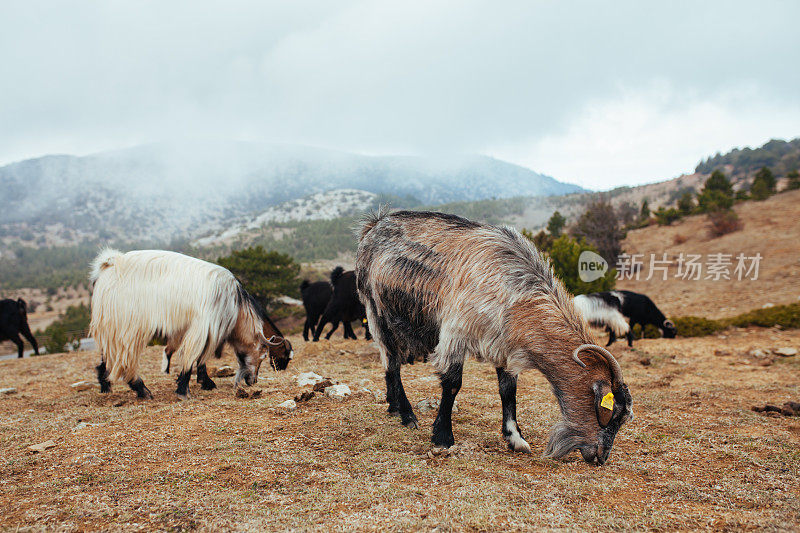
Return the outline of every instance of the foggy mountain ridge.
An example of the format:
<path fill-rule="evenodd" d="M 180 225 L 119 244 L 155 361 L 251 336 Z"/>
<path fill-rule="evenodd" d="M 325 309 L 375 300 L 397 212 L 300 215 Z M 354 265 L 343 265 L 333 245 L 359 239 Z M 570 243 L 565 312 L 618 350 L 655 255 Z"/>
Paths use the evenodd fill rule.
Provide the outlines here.
<path fill-rule="evenodd" d="M 196 142 L 188 143 L 157 143 L 85 156 L 49 155 L 0 167 L 0 237 L 19 237 L 42 244 L 67 243 L 86 238 L 166 241 L 175 238 L 190 238 L 225 228 L 278 204 L 333 190 L 348 189 L 413 198 L 426 205 L 497 197 L 557 195 L 583 191 L 579 186 L 562 183 L 528 169 L 486 156 L 475 155 L 441 158 L 414 156 L 368 156 L 304 146 L 233 142 Z"/>

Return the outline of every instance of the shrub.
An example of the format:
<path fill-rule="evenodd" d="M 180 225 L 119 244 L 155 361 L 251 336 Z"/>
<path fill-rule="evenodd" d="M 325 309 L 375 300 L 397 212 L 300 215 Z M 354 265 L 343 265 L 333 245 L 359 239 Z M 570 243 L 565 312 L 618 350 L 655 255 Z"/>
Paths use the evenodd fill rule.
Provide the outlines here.
<path fill-rule="evenodd" d="M 566 223 L 566 219 L 559 211 L 555 211 L 549 220 L 547 226 L 547 231 L 555 238 L 560 237 L 562 231 Z"/>
<path fill-rule="evenodd" d="M 728 327 L 746 327 L 750 326 L 767 327 L 780 326 L 786 328 L 800 328 L 800 303 L 776 306 L 770 308 L 753 310 L 727 319 L 715 320 L 692 316 L 682 317 L 674 319 L 678 335 L 682 337 L 694 337 L 711 335 Z"/>
<path fill-rule="evenodd" d="M 680 211 L 674 208 L 665 208 L 662 206 L 657 209 L 654 214 L 658 225 L 665 226 L 671 225 L 671 223 L 681 218 L 682 215 Z"/>
<path fill-rule="evenodd" d="M 679 199 L 677 203 L 677 208 L 681 215 L 685 216 L 691 214 L 694 210 L 696 206 L 694 200 L 694 196 L 692 190 L 688 190 L 683 192 Z"/>
<path fill-rule="evenodd" d="M 60 315 L 58 319 L 49 326 L 40 334 L 46 337 L 45 341 L 43 344 L 48 353 L 62 353 L 69 344 L 73 349 L 77 349 L 81 340 L 88 330 L 90 318 L 90 308 L 83 304 L 76 306 L 70 306 Z"/>
<path fill-rule="evenodd" d="M 684 235 L 679 233 L 673 237 L 673 244 L 678 245 L 685 243 L 688 239 L 689 238 Z"/>
<path fill-rule="evenodd" d="M 601 197 L 597 200 L 590 203 L 571 231 L 572 235 L 576 238 L 586 240 L 595 250 L 600 255 L 610 264 L 615 264 L 622 250 L 621 243 L 625 236 L 625 232 L 620 226 L 616 211 L 609 201 Z"/>
<path fill-rule="evenodd" d="M 580 254 L 584 251 L 593 251 L 597 254 L 597 250 L 583 239 L 575 240 L 566 235 L 562 235 L 552 243 L 549 254 L 551 263 L 555 274 L 564 284 L 569 291 L 574 295 L 612 290 L 615 285 L 616 270 L 611 269 L 601 278 L 588 283 L 581 280 L 579 276 L 578 263 Z"/>
<path fill-rule="evenodd" d="M 736 213 L 732 210 L 727 210 L 720 210 L 711 212 L 708 216 L 709 222 L 709 234 L 713 239 L 739 230 L 744 226 Z"/>
<path fill-rule="evenodd" d="M 734 195 L 731 183 L 722 171 L 716 169 L 707 180 L 702 191 L 698 197 L 698 208 L 700 212 L 708 212 L 729 209 L 733 206 Z"/>
<path fill-rule="evenodd" d="M 795 190 L 800 189 L 800 173 L 796 169 L 789 172 L 786 176 L 788 180 L 787 190 Z"/>
<path fill-rule="evenodd" d="M 770 169 L 766 167 L 762 167 L 756 174 L 750 190 L 752 198 L 757 201 L 763 200 L 776 193 L 776 180 Z"/>
<path fill-rule="evenodd" d="M 678 317 L 673 320 L 677 329 L 677 335 L 683 337 L 697 337 L 711 335 L 725 328 L 719 321 L 694 316 Z"/>
<path fill-rule="evenodd" d="M 776 306 L 769 308 L 753 310 L 724 321 L 727 325 L 739 327 L 755 326 L 766 327 L 772 327 L 777 325 L 787 328 L 800 328 L 800 303 L 786 305 Z"/>
<path fill-rule="evenodd" d="M 242 283 L 246 290 L 266 307 L 279 295 L 299 296 L 297 277 L 300 267 L 291 256 L 273 251 L 267 251 L 260 246 L 234 251 L 228 256 L 218 258 L 217 263 L 231 271 Z"/>

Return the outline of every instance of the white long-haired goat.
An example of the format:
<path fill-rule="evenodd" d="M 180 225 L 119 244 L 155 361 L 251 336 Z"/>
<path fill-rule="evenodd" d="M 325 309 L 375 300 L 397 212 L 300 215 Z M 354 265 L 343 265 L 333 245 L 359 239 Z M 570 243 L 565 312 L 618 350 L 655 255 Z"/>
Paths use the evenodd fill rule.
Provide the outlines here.
<path fill-rule="evenodd" d="M 264 322 L 268 320 L 258 306 L 229 271 L 220 266 L 174 252 L 155 250 L 132 251 L 124 254 L 114 249 L 105 249 L 92 261 L 90 275 L 93 286 L 90 333 L 94 337 L 101 352 L 101 362 L 97 369 L 102 392 L 110 391 L 110 379 L 123 379 L 142 398 L 153 397 L 138 373 L 139 358 L 149 341 L 156 335 L 180 341 L 174 357 L 179 373 L 176 392 L 181 399 L 188 398 L 188 384 L 193 363 L 203 364 L 226 341 L 232 344 L 240 361 L 235 383 L 244 380 L 249 386 L 256 381 L 260 364 L 267 355 L 269 346 L 285 346 L 285 340 L 274 334 L 268 341 L 264 333 Z"/>

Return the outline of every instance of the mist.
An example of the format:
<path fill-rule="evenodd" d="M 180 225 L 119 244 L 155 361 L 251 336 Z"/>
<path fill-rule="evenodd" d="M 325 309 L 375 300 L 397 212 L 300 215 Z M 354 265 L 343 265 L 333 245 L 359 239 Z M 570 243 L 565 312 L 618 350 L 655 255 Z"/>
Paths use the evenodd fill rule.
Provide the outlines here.
<path fill-rule="evenodd" d="M 626 2 L 610 5 L 594 2 L 367 2 L 62 2 L 33 2 L 0 4 L 0 164 L 51 153 L 85 154 L 162 141 L 244 141 L 306 145 L 363 154 L 487 154 L 587 187 L 602 188 L 660 180 L 691 171 L 701 157 L 736 146 L 761 144 L 772 137 L 790 138 L 800 134 L 800 74 L 794 66 L 800 47 L 796 27 L 800 5 L 787 2 Z"/>

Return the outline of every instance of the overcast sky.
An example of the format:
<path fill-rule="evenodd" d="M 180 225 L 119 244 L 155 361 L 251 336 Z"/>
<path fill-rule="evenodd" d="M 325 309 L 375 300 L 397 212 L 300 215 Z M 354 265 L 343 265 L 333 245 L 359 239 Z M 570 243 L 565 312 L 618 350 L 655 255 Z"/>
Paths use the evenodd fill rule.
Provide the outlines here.
<path fill-rule="evenodd" d="M 557 1 L 294 1 L 51 1 L 11 0 L 0 3 L 0 164 L 48 153 L 81 154 L 161 140 L 212 138 L 307 144 L 370 154 L 484 153 L 593 189 L 665 179 L 692 170 L 701 157 L 736 146 L 759 145 L 771 138 L 800 137 L 800 1 L 581 2 Z"/>

